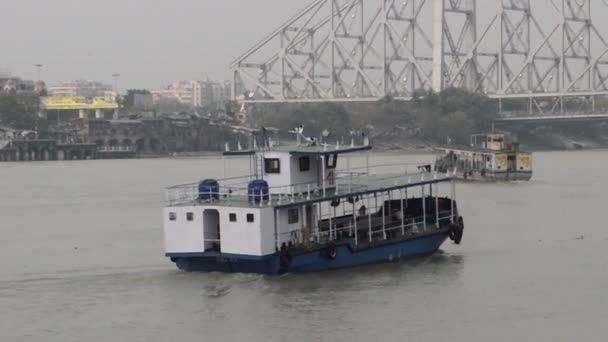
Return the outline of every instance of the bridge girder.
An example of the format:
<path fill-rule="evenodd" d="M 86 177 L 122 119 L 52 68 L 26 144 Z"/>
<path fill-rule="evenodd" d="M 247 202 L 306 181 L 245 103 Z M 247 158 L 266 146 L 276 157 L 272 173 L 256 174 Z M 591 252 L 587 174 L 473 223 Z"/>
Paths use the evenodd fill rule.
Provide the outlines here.
<path fill-rule="evenodd" d="M 376 100 L 388 96 L 401 99 L 411 98 L 417 91 L 438 91 L 451 87 L 458 87 L 485 94 L 502 102 L 515 98 L 528 100 L 530 112 L 564 111 L 564 98 L 581 97 L 594 109 L 596 96 L 608 95 L 608 43 L 594 23 L 592 13 L 608 13 L 608 0 L 536 0 L 532 6 L 530 0 L 496 0 L 496 10 L 482 26 L 478 17 L 478 3 L 473 0 L 315 0 L 232 63 L 234 95 L 246 102 L 286 102 L 359 101 Z M 542 1 L 555 13 L 535 11 Z"/>

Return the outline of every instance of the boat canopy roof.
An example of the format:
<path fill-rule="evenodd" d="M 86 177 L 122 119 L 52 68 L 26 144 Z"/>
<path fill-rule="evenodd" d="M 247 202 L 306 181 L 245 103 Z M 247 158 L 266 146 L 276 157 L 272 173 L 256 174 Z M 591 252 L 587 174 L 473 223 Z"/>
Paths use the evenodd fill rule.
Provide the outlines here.
<path fill-rule="evenodd" d="M 312 155 L 319 156 L 323 155 L 340 154 L 352 153 L 371 150 L 373 148 L 369 145 L 365 146 L 356 146 L 348 145 L 343 147 L 336 145 L 335 146 L 329 145 L 299 146 L 293 145 L 278 146 L 264 149 L 232 151 L 226 151 L 222 154 L 225 156 L 235 156 L 252 155 L 260 152 L 278 152 L 287 153 L 293 155 Z"/>
<path fill-rule="evenodd" d="M 511 153 L 525 154 L 529 154 L 532 152 L 521 150 L 516 150 L 518 151 L 508 149 L 496 150 L 491 149 L 472 146 L 460 145 L 443 145 L 441 146 L 437 146 L 433 149 L 446 152 L 452 151 L 456 151 L 478 153 L 492 154 Z"/>

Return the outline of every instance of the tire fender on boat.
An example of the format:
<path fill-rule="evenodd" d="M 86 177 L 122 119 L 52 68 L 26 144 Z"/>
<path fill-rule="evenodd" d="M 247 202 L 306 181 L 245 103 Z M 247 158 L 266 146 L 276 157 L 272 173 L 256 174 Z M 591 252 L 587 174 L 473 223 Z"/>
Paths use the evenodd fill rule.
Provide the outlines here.
<path fill-rule="evenodd" d="M 464 223 L 462 216 L 460 216 L 457 221 L 459 223 L 454 223 L 449 225 L 449 229 L 448 233 L 449 237 L 455 244 L 459 245 L 461 242 L 463 237 Z"/>
<path fill-rule="evenodd" d="M 327 258 L 332 260 L 336 259 L 337 255 L 337 248 L 335 244 L 331 243 L 329 243 L 325 249 L 326 254 Z"/>
<path fill-rule="evenodd" d="M 290 267 L 293 261 L 293 256 L 287 251 L 284 251 L 280 252 L 280 266 L 283 267 Z"/>

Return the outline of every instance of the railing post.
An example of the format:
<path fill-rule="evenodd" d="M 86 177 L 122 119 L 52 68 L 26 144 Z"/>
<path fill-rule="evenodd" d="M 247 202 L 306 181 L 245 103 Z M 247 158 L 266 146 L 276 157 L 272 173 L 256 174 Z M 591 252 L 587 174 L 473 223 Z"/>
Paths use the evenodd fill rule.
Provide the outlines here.
<path fill-rule="evenodd" d="M 327 196 L 326 195 L 326 179 L 325 160 L 325 156 L 323 155 L 321 155 L 322 171 L 322 183 L 323 197 Z"/>
<path fill-rule="evenodd" d="M 426 231 L 426 200 L 424 188 L 424 185 L 422 185 L 422 199 L 423 217 L 423 230 Z"/>
<path fill-rule="evenodd" d="M 280 229 L 279 218 L 279 209 L 275 209 L 275 238 L 276 250 L 279 251 L 280 249 L 279 233 Z"/>
<path fill-rule="evenodd" d="M 354 230 L 355 242 L 355 246 L 359 245 L 358 244 L 358 238 L 357 223 L 356 204 L 354 200 L 353 203 L 353 222 Z"/>
<path fill-rule="evenodd" d="M 320 223 L 322 219 L 322 203 L 320 202 L 317 203 L 318 209 L 318 216 L 316 220 L 316 233 L 317 241 L 320 241 L 320 233 L 321 226 L 320 228 Z"/>
<path fill-rule="evenodd" d="M 400 204 L 401 222 L 401 226 L 402 236 L 405 236 L 405 226 L 404 222 L 405 218 L 405 213 L 403 209 L 403 189 L 399 189 L 400 199 Z"/>
<path fill-rule="evenodd" d="M 384 198 L 383 196 L 382 207 L 382 227 L 383 239 L 385 240 L 387 239 L 385 222 L 386 220 L 386 207 L 384 202 Z"/>
<path fill-rule="evenodd" d="M 328 214 L 329 233 L 329 239 L 331 242 L 332 238 L 332 213 L 331 215 L 332 209 L 330 208 L 332 207 L 328 208 L 329 213 Z M 331 204 L 330 205 L 331 207 Z"/>
<path fill-rule="evenodd" d="M 455 183 L 453 177 L 450 182 L 450 186 L 451 212 L 451 222 L 452 224 L 455 223 L 455 209 Z"/>
<path fill-rule="evenodd" d="M 436 222 L 436 227 L 438 230 L 440 226 L 439 219 L 439 184 L 437 183 L 435 183 L 435 204 Z"/>
<path fill-rule="evenodd" d="M 371 207 L 371 201 L 369 197 L 367 199 L 368 208 L 367 213 L 368 211 L 368 228 L 369 232 L 368 233 L 369 241 L 371 244 L 372 240 L 372 233 L 373 235 L 372 228 Z"/>

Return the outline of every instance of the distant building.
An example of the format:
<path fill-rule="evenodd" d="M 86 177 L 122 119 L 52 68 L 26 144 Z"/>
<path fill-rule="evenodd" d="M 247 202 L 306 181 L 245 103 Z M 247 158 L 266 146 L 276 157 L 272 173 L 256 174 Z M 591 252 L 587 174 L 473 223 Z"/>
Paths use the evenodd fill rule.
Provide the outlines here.
<path fill-rule="evenodd" d="M 148 93 L 149 94 L 133 94 L 133 108 L 136 109 L 144 111 L 151 110 L 153 107 L 153 95 Z"/>
<path fill-rule="evenodd" d="M 175 81 L 168 85 L 164 88 L 159 91 L 154 91 L 153 93 L 154 97 L 157 102 L 161 101 L 164 99 L 174 99 L 183 104 L 189 104 L 197 107 L 197 103 L 194 101 L 196 98 L 195 93 L 196 85 L 197 81 Z"/>
<path fill-rule="evenodd" d="M 193 80 L 191 81 L 176 81 L 171 83 L 159 91 L 153 91 L 154 102 L 158 103 L 164 99 L 175 99 L 180 103 L 190 105 L 194 107 L 202 107 L 214 103 L 220 103 L 227 99 L 231 98 L 231 81 L 201 81 Z"/>
<path fill-rule="evenodd" d="M 56 85 L 50 86 L 48 89 L 49 96 L 66 97 L 71 97 L 82 96 L 88 98 L 98 97 L 111 98 L 115 98 L 115 93 L 110 85 L 106 85 L 100 82 L 95 81 L 77 80 L 72 81 L 66 81 Z"/>
<path fill-rule="evenodd" d="M 45 83 L 41 81 L 23 80 L 17 77 L 0 76 L 0 84 L 2 87 L 0 91 L 7 93 L 34 93 L 45 97 L 47 91 Z"/>
<path fill-rule="evenodd" d="M 226 100 L 231 99 L 231 93 L 232 89 L 230 81 L 220 81 L 216 82 L 210 82 L 208 86 L 211 87 L 212 91 L 213 102 L 222 102 Z"/>

